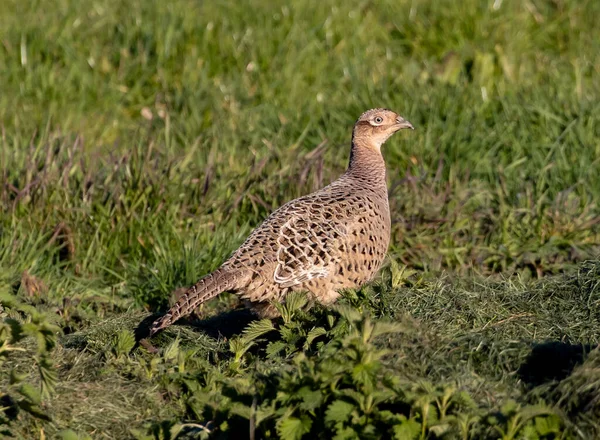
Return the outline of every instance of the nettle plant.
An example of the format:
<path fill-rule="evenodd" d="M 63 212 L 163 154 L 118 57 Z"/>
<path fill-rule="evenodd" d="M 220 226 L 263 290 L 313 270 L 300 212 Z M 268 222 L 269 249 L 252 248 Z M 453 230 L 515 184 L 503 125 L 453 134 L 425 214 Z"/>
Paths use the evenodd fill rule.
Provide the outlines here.
<path fill-rule="evenodd" d="M 39 312 L 32 306 L 22 303 L 14 296 L 7 293 L 1 293 L 0 300 L 3 310 L 0 310 L 4 316 L 0 316 L 0 371 L 5 372 L 7 376 L 0 378 L 2 385 L 0 389 L 0 434 L 10 436 L 11 432 L 11 423 L 24 414 L 32 417 L 32 424 L 51 420 L 43 408 L 42 401 L 50 395 L 54 388 L 57 380 L 57 373 L 50 359 L 50 355 L 56 344 L 60 328 L 50 323 L 45 315 Z M 37 366 L 38 378 L 34 379 L 25 374 L 20 373 L 14 366 L 19 363 L 28 365 L 32 362 Z M 39 383 L 38 387 L 32 384 L 32 379 Z M 25 344 L 30 340 L 33 344 Z M 22 362 L 17 362 L 17 358 Z"/>
<path fill-rule="evenodd" d="M 404 324 L 373 320 L 368 313 L 362 313 L 347 305 L 339 305 L 328 311 L 321 309 L 309 314 L 303 311 L 307 301 L 304 295 L 294 294 L 288 297 L 286 303 L 277 305 L 282 317 L 280 326 L 267 319 L 251 323 L 241 336 L 230 341 L 230 360 L 213 367 L 207 365 L 202 371 L 178 375 L 170 374 L 169 381 L 180 385 L 185 403 L 191 415 L 198 423 L 169 425 L 168 433 L 163 425 L 152 426 L 153 438 L 174 438 L 184 431 L 196 437 L 225 438 L 276 438 L 290 439 L 313 438 L 339 439 L 392 438 L 396 439 L 475 438 L 556 438 L 562 427 L 560 418 L 545 406 L 521 407 L 512 403 L 490 415 L 480 410 L 468 394 L 450 385 L 436 385 L 423 381 L 411 381 L 385 363 L 388 352 L 377 341 L 411 330 Z"/>

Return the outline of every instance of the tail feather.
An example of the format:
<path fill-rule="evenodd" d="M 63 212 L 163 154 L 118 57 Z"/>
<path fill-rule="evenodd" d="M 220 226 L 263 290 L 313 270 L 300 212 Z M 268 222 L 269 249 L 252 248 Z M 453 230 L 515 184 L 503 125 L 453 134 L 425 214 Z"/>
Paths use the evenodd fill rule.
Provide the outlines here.
<path fill-rule="evenodd" d="M 224 271 L 218 270 L 205 276 L 187 290 L 169 310 L 165 315 L 153 322 L 150 328 L 150 337 L 159 331 L 167 327 L 183 317 L 189 314 L 196 308 L 203 303 L 217 296 L 221 293 L 235 287 L 236 277 Z"/>

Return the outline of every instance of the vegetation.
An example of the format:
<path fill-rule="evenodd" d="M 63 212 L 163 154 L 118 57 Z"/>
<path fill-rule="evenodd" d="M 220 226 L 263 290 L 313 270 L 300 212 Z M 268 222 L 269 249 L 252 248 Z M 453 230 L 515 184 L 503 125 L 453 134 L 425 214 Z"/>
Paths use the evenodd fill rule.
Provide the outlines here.
<path fill-rule="evenodd" d="M 0 11 L 0 434 L 20 438 L 108 439 L 237 438 L 410 438 L 507 439 L 596 438 L 600 436 L 600 173 L 600 31 L 595 22 L 600 13 L 600 3 L 593 0 L 467 1 L 293 2 L 58 0 L 54 2 L 3 0 Z M 149 341 L 159 349 L 138 342 L 150 315 L 167 307 L 175 291 L 215 268 L 272 209 L 337 177 L 346 166 L 351 124 L 364 109 L 383 106 L 399 111 L 417 130 L 398 135 L 385 146 L 394 230 L 388 260 L 379 280 L 359 291 L 350 291 L 336 308 L 304 310 L 302 294 L 283 305 L 281 321 L 253 321 L 228 294 L 202 307 L 188 324 L 173 327 Z"/>

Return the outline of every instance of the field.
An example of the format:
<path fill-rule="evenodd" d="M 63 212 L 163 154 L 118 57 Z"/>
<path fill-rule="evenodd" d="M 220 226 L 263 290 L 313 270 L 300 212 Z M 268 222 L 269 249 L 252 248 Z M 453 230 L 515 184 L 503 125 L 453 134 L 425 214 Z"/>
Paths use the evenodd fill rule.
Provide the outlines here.
<path fill-rule="evenodd" d="M 63 0 L 2 0 L 0 14 L 0 437 L 34 439 L 312 438 L 483 439 L 600 439 L 600 26 L 600 2 L 593 0 L 492 0 L 309 1 Z M 303 308 L 304 296 L 290 298 L 279 321 L 255 321 L 228 293 L 202 306 L 193 317 L 140 344 L 146 325 L 173 301 L 175 291 L 217 267 L 276 206 L 325 185 L 345 171 L 352 125 L 362 111 L 385 106 L 405 116 L 417 130 L 399 133 L 385 145 L 393 229 L 386 265 L 375 282 L 359 291 L 349 291 L 335 308 Z"/>

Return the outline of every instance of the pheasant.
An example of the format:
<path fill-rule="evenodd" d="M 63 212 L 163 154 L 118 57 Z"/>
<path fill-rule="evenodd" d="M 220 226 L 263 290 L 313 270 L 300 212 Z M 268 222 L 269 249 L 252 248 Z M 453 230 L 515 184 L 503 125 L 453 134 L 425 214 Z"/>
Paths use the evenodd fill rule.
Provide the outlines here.
<path fill-rule="evenodd" d="M 326 305 L 334 303 L 340 295 L 339 290 L 358 287 L 371 280 L 382 264 L 390 241 L 390 220 L 385 163 L 380 149 L 389 137 L 401 129 L 414 127 L 395 112 L 385 109 L 372 109 L 362 114 L 354 125 L 349 165 L 345 173 L 329 185 L 313 193 L 288 202 L 272 213 L 218 269 L 202 278 L 185 293 L 168 312 L 151 325 L 150 336 L 192 312 L 198 306 L 225 291 L 236 293 L 259 317 L 274 318 L 279 315 L 273 302 L 283 302 L 290 291 L 306 291 L 313 301 Z"/>

